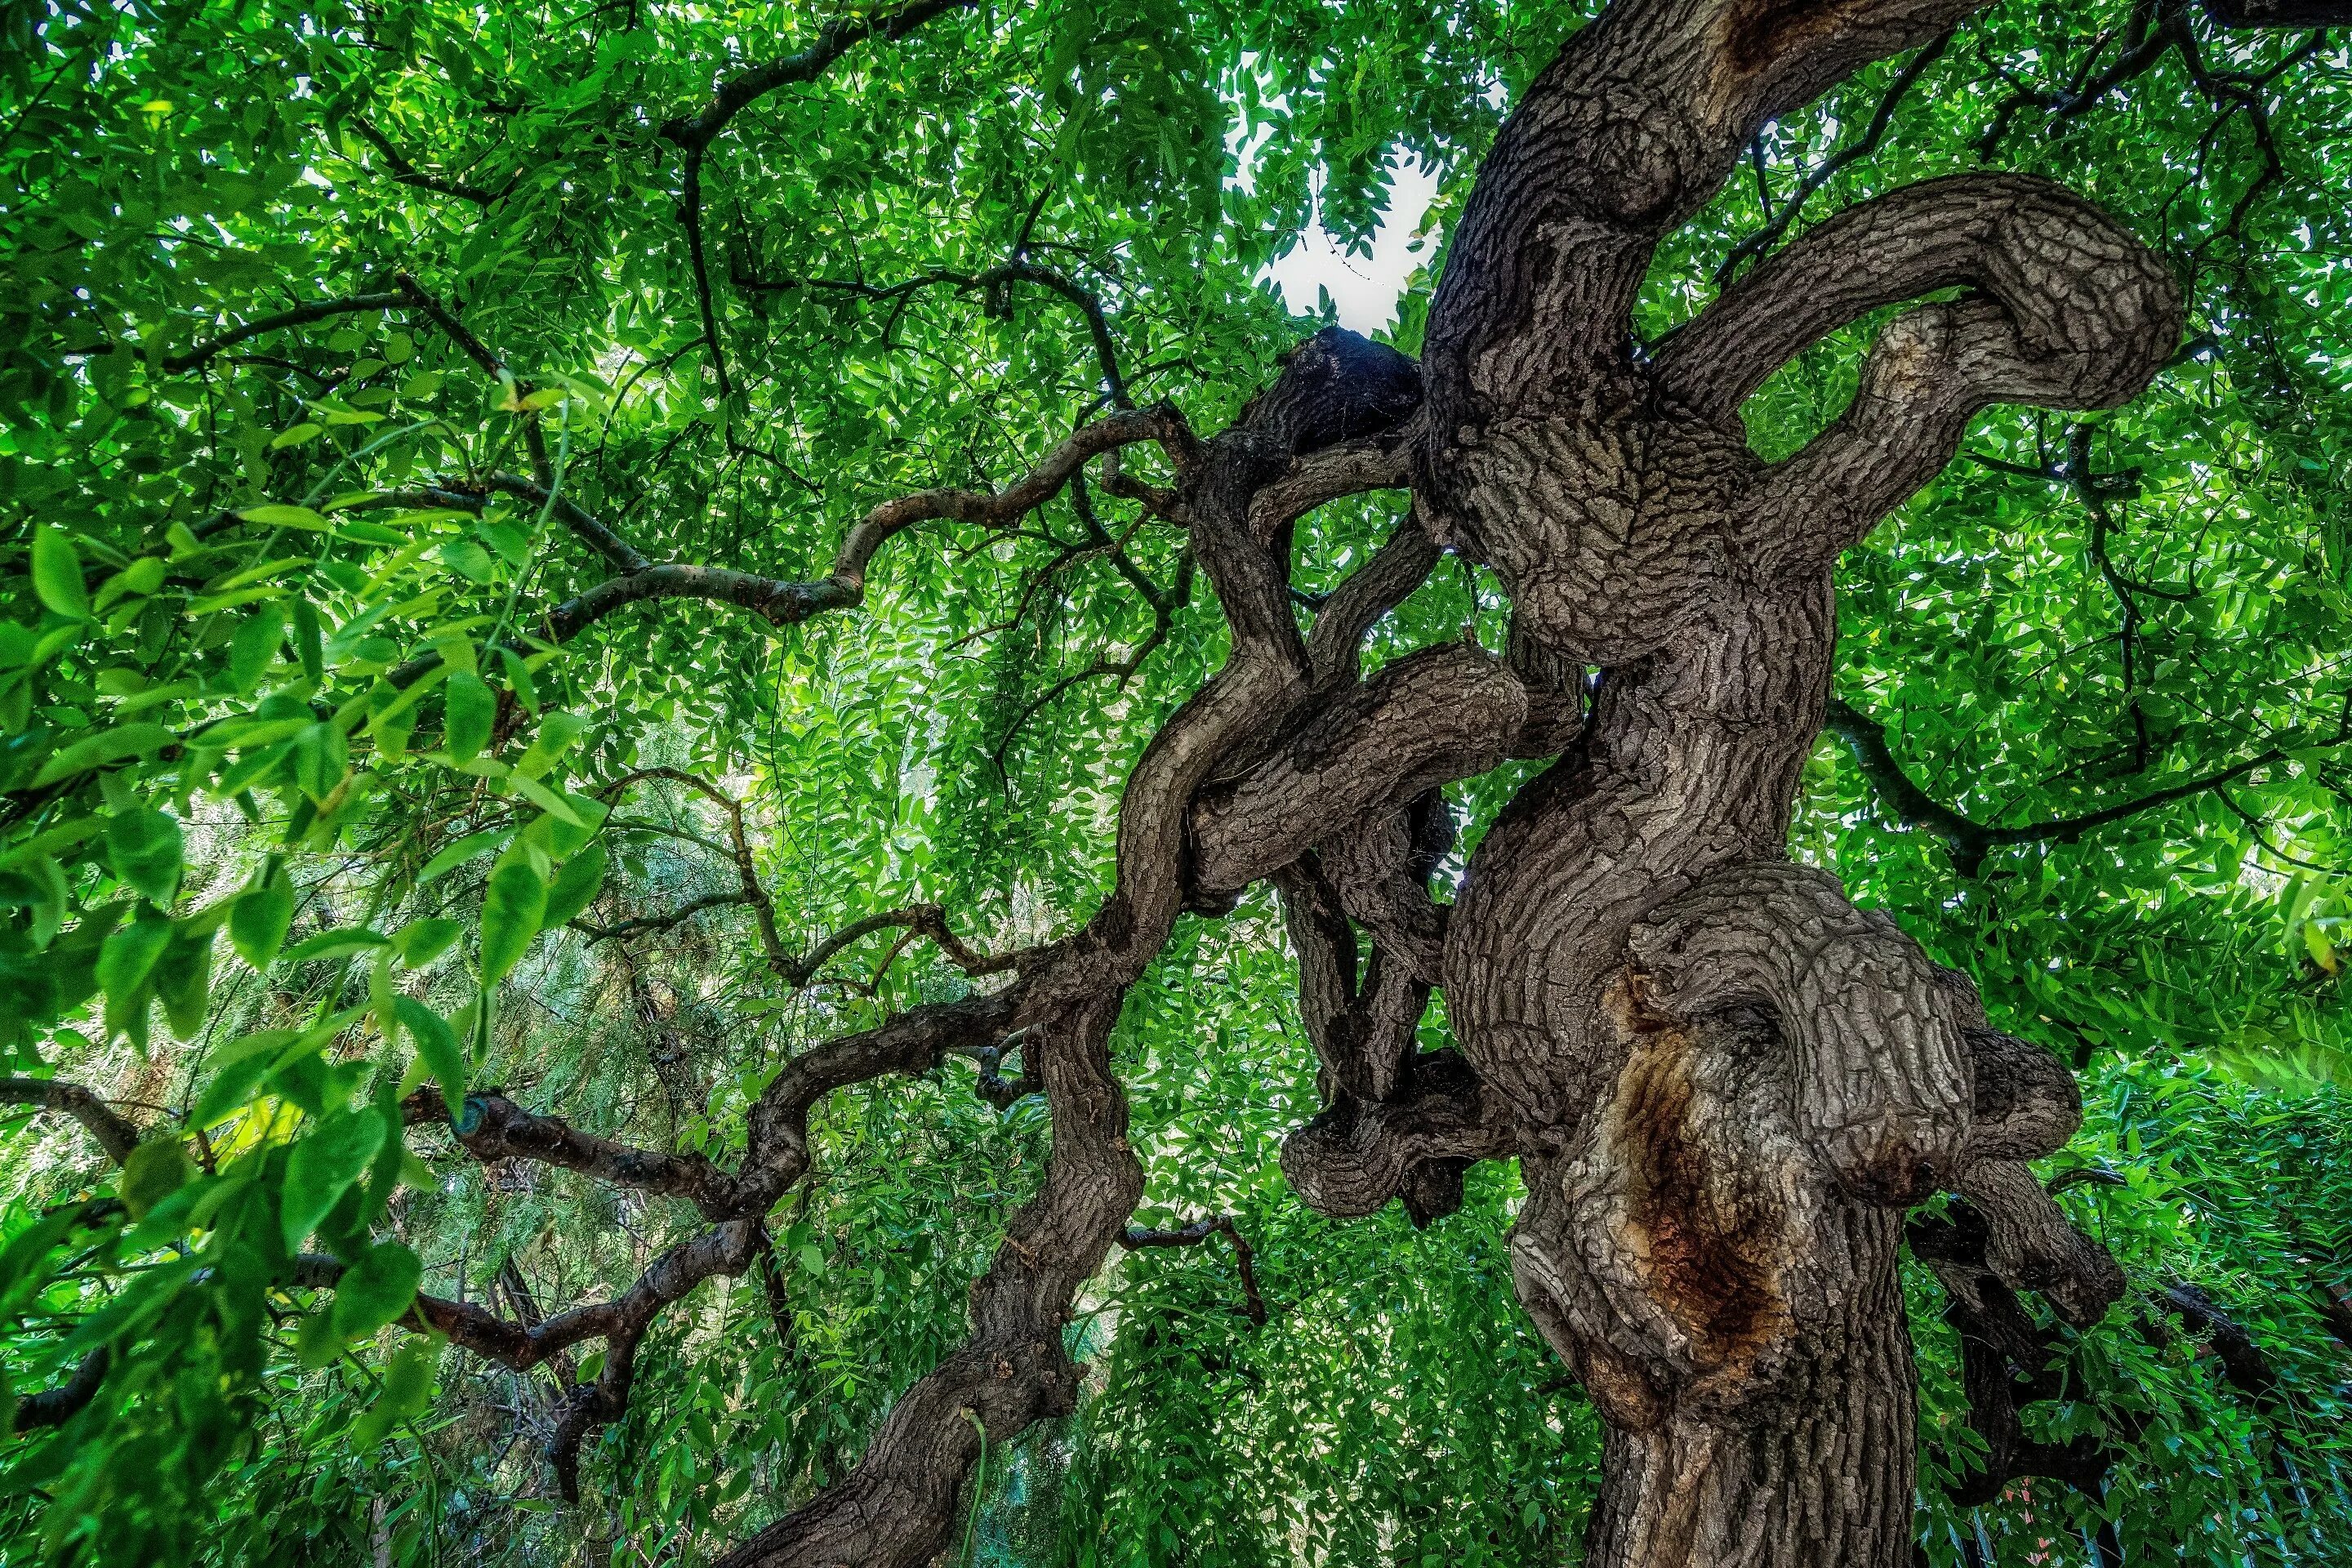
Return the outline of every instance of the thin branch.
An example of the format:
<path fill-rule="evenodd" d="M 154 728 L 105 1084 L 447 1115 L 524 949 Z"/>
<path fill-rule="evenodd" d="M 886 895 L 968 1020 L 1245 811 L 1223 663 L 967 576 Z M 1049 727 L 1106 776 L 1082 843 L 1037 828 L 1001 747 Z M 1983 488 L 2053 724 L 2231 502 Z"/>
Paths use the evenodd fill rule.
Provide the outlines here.
<path fill-rule="evenodd" d="M 1130 1226 L 1121 1236 L 1121 1245 L 1131 1250 L 1198 1245 L 1211 1236 L 1223 1233 L 1232 1242 L 1246 1303 L 1236 1310 L 1262 1329 L 1269 1316 L 1255 1277 L 1254 1252 L 1231 1215 L 1208 1215 L 1178 1229 L 1150 1229 Z"/>
<path fill-rule="evenodd" d="M 165 371 L 177 374 L 199 367 L 223 351 L 270 332 L 347 314 L 396 309 L 407 302 L 404 295 L 397 290 L 362 294 L 302 306 L 253 321 L 179 353 L 164 356 L 161 363 Z"/>
<path fill-rule="evenodd" d="M 405 158 L 385 136 L 362 116 L 353 115 L 349 121 L 354 131 L 378 151 L 391 170 L 394 181 L 412 187 L 462 199 L 487 207 L 496 203 L 505 193 L 493 191 L 464 181 L 436 176 L 423 173 Z"/>
<path fill-rule="evenodd" d="M 1007 282 L 1026 282 L 1050 289 L 1075 304 L 1086 319 L 1110 405 L 1123 409 L 1134 406 L 1120 365 L 1106 312 L 1098 296 L 1059 271 L 1024 261 L 1016 261 L 975 273 L 940 269 L 890 286 L 875 286 L 855 281 L 825 279 L 758 279 L 739 271 L 733 279 L 737 287 L 752 292 L 832 291 L 877 302 L 900 300 L 928 288 L 948 286 L 961 291 L 999 289 Z"/>
<path fill-rule="evenodd" d="M 913 0 L 897 9 L 836 17 L 821 27 L 814 41 L 802 52 L 740 72 L 719 84 L 709 102 L 697 114 L 671 120 L 660 128 L 660 135 L 683 148 L 707 148 L 734 116 L 760 98 L 784 86 L 812 80 L 857 44 L 871 37 L 894 42 L 940 16 L 972 5 L 976 0 Z"/>
<path fill-rule="evenodd" d="M 2006 845 L 2072 839 L 2085 832 L 2179 800 L 2223 788 L 2258 769 L 2286 760 L 2287 752 L 2275 747 L 2212 773 L 2150 792 L 2141 797 L 2074 816 L 2008 826 L 1980 825 L 1933 799 L 1906 774 L 1893 754 L 1882 726 L 1841 699 L 1831 698 L 1825 727 L 1846 742 L 1858 766 L 1892 812 L 1896 826 L 1927 830 L 1946 841 L 1956 867 L 1963 875 L 1975 876 L 1990 848 Z"/>
<path fill-rule="evenodd" d="M 1845 167 L 1874 152 L 1890 131 L 1897 107 L 1921 76 L 1948 48 L 1954 35 L 1948 31 L 1919 50 L 1903 68 L 1882 98 L 1873 120 L 1861 139 L 1838 150 L 1805 175 L 1776 214 L 1769 212 L 1765 226 L 1738 242 L 1717 268 L 1714 276 L 1718 287 L 1730 279 L 1742 263 L 1769 249 L 1795 221 L 1811 196 Z"/>
<path fill-rule="evenodd" d="M 686 229 L 703 333 L 722 401 L 733 393 L 720 337 L 703 237 L 702 163 L 709 145 L 735 115 L 762 96 L 784 86 L 814 79 L 856 44 L 874 36 L 893 42 L 937 16 L 971 5 L 975 0 L 914 0 L 894 11 L 837 17 L 823 26 L 812 46 L 800 53 L 741 72 L 720 84 L 708 105 L 696 115 L 670 120 L 660 128 L 660 134 L 683 149 L 680 218 Z"/>
<path fill-rule="evenodd" d="M 736 604 L 780 626 L 796 624 L 825 611 L 853 606 L 863 602 L 866 574 L 874 555 L 889 538 L 923 521 L 947 519 L 1003 528 L 1055 496 L 1088 458 L 1115 448 L 1148 440 L 1160 444 L 1181 473 L 1192 462 L 1196 445 L 1180 413 L 1165 404 L 1116 413 L 1075 432 L 1051 450 L 1030 473 L 1003 490 L 992 492 L 941 488 L 901 497 L 874 508 L 849 531 L 826 578 L 797 583 L 719 567 L 669 563 L 653 565 L 606 581 L 554 607 L 546 616 L 541 635 L 559 644 L 627 605 L 676 596 Z"/>

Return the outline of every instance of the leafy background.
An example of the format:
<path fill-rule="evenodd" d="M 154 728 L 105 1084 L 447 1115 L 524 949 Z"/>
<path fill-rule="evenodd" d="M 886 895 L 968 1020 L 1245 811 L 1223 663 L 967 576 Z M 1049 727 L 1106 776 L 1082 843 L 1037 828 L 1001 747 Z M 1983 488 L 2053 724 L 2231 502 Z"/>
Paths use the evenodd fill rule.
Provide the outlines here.
<path fill-rule="evenodd" d="M 657 129 L 718 79 L 794 50 L 825 20 L 813 6 L 15 4 L 0 13 L 0 1047 L 18 1078 L 88 1084 L 151 1133 L 128 1167 L 21 1106 L 0 1128 L 0 1362 L 11 1400 L 109 1353 L 97 1397 L 0 1446 L 0 1551 L 10 1562 L 691 1563 L 808 1497 L 962 1330 L 962 1292 L 1032 1185 L 1049 1136 L 1035 1100 L 987 1103 L 967 1066 L 836 1096 L 815 1122 L 816 1174 L 776 1215 L 780 1308 L 756 1279 L 712 1282 L 668 1315 L 565 1506 L 538 1457 L 574 1357 L 524 1376 L 387 1328 L 421 1283 L 510 1313 L 596 1300 L 625 1285 L 693 1215 L 400 1126 L 396 1095 L 429 1078 L 499 1087 L 577 1125 L 727 1156 L 744 1107 L 792 1051 L 964 979 L 921 944 L 869 937 L 794 991 L 765 962 L 741 905 L 610 941 L 566 923 L 610 927 L 735 888 L 725 819 L 649 766 L 692 772 L 742 800 L 757 868 L 795 952 L 867 914 L 932 900 L 990 950 L 1082 919 L 1108 879 L 1108 828 L 1127 766 L 1220 656 L 1178 535 L 1097 494 L 1162 617 L 1066 498 L 1017 531 L 930 524 L 886 548 L 860 610 L 786 628 L 687 602 L 625 610 L 561 649 L 530 647 L 538 615 L 604 571 L 551 507 L 504 495 L 478 512 L 385 499 L 523 466 L 535 428 L 558 489 L 654 557 L 812 579 L 876 501 L 932 484 L 1001 484 L 1104 404 L 1086 313 L 1051 287 L 908 279 L 1050 268 L 1097 301 L 1139 397 L 1171 397 L 1211 430 L 1313 323 L 1286 310 L 1264 268 L 1315 223 L 1362 248 L 1396 169 L 1433 171 L 1434 267 L 1451 217 L 1514 93 L 1584 16 L 1577 5 L 1086 1 L 965 10 L 758 100 L 711 145 L 701 171 L 709 289 L 725 367 L 705 343 L 677 151 Z M 2021 1482 L 1993 1505 L 1958 1510 L 1939 1482 L 1971 1465 L 1955 1346 L 1924 1274 L 1912 1281 L 1926 1413 L 1922 1488 L 1930 1562 L 2079 1563 L 2112 1520 L 2127 1557 L 2231 1564 L 2340 1562 L 2351 1547 L 2345 1289 L 2352 63 L 2341 36 L 2217 30 L 2094 100 L 2069 101 L 2130 43 L 2126 6 L 2009 0 L 1918 68 L 1878 67 L 1770 129 L 1745 175 L 1658 258 L 1640 324 L 1655 334 L 1710 297 L 1717 268 L 1841 147 L 1798 222 L 1917 177 L 1982 164 L 2042 170 L 2089 192 L 2173 258 L 2194 286 L 2192 337 L 2158 386 L 2079 437 L 2058 416 L 1988 415 L 1970 454 L 1847 558 L 1838 690 L 1938 802 L 2011 828 L 2137 802 L 2261 756 L 2224 787 L 1993 849 L 1973 876 L 1937 834 L 1901 824 L 1856 757 L 1826 736 L 1807 778 L 1797 851 L 1844 878 L 1982 986 L 1997 1022 L 2059 1050 L 2081 1070 L 2090 1119 L 2060 1166 L 2099 1165 L 2065 1200 L 2123 1258 L 2135 1289 L 2097 1331 L 2066 1341 L 2065 1395 L 2030 1412 L 2042 1435 L 2105 1433 L 2120 1458 L 2103 1500 Z M 1508 1168 L 1480 1171 L 1464 1211 L 1416 1234 L 1396 1213 L 1334 1226 L 1286 1194 L 1273 1155 L 1315 1102 L 1281 934 L 1262 895 L 1220 923 L 1188 922 L 1129 1005 L 1116 1046 L 1150 1167 L 1145 1221 L 1231 1213 L 1255 1252 L 1272 1319 L 1261 1330 L 1223 1243 L 1124 1256 L 1095 1284 L 1076 1332 L 1097 1370 L 1080 1414 L 990 1455 L 963 1560 L 1008 1564 L 1571 1562 L 1598 1463 L 1598 1429 L 1510 1299 Z M 1840 405 L 1865 332 L 1832 341 L 1777 376 L 1748 409 L 1755 443 L 1788 449 Z M 1376 658 L 1464 634 L 1499 646 L 1500 595 L 1449 563 L 1377 633 Z M 2167 1283 L 2206 1289 L 2254 1336 L 2278 1382 L 2258 1398 L 2223 1378 L 2210 1342 L 2155 1305 Z M 1301 529 L 1299 582 L 1335 582 L 1382 536 L 1397 501 L 1350 503 Z M 246 321 L 326 300 L 394 298 L 181 358 Z M 501 379 L 405 300 L 407 273 L 509 369 Z M 331 1294 L 294 1261 L 315 1234 L 353 1273 Z M 1417 348 L 1430 275 L 1410 279 L 1389 337 Z M 1475 826 L 1517 770 L 1456 790 Z"/>

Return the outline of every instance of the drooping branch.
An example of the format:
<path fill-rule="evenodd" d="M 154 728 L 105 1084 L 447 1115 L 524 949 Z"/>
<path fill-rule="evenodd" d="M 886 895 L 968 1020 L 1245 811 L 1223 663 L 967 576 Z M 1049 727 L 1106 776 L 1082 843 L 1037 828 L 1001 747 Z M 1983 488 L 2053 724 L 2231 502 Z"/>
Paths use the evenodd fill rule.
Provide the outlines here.
<path fill-rule="evenodd" d="M 1099 296 L 1060 271 L 1022 259 L 974 273 L 940 268 L 889 286 L 876 286 L 852 280 L 824 279 L 761 279 L 738 271 L 734 285 L 751 292 L 790 292 L 801 290 L 839 293 L 875 302 L 899 300 L 928 289 L 948 287 L 961 291 L 983 290 L 992 293 L 1015 281 L 1046 289 L 1066 300 L 1079 310 L 1087 324 L 1104 384 L 1104 395 L 1113 407 L 1123 409 L 1133 406 L 1109 323 Z"/>
<path fill-rule="evenodd" d="M 167 373 L 179 374 L 200 367 L 216 355 L 257 336 L 342 315 L 400 308 L 406 300 L 404 294 L 396 290 L 360 294 L 339 300 L 320 301 L 254 320 L 178 353 L 164 356 L 162 363 Z"/>
<path fill-rule="evenodd" d="M 1409 1216 L 1419 1226 L 1461 1206 L 1464 1173 L 1471 1163 L 1507 1155 L 1517 1150 L 1522 1131 L 1509 1106 L 1483 1083 L 1458 1052 L 1442 1051 L 1409 1057 L 1402 1086 L 1384 1100 L 1370 1103 L 1347 1096 L 1284 1139 L 1280 1159 L 1286 1178 L 1309 1209 L 1330 1217 L 1350 1217 L 1377 1212 L 1392 1198 L 1402 1198 Z"/>
<path fill-rule="evenodd" d="M 354 132 L 376 149 L 391 171 L 391 177 L 401 184 L 461 199 L 486 207 L 494 205 L 504 194 L 464 181 L 428 174 L 417 169 L 366 117 L 353 114 L 349 122 Z"/>
<path fill-rule="evenodd" d="M 604 786 L 602 795 L 610 802 L 641 781 L 658 778 L 693 788 L 725 815 L 732 861 L 740 886 L 735 889 L 700 896 L 667 913 L 632 918 L 608 926 L 581 919 L 571 922 L 595 942 L 668 930 L 707 909 L 744 904 L 753 910 L 762 948 L 772 971 L 795 989 L 806 987 L 827 962 L 852 944 L 880 930 L 900 929 L 929 938 L 961 971 L 975 978 L 1017 969 L 1022 954 L 989 956 L 971 949 L 948 925 L 944 908 L 936 904 L 919 904 L 863 917 L 822 940 L 804 953 L 794 957 L 784 945 L 777 926 L 773 903 L 761 879 L 746 832 L 741 802 L 704 778 L 683 770 L 658 766 L 635 770 Z"/>
<path fill-rule="evenodd" d="M 1118 1240 L 1144 1184 L 1141 1166 L 1127 1139 L 1126 1099 L 1109 1067 L 1108 1037 L 1126 991 L 1145 970 L 1187 903 L 1188 804 L 1234 745 L 1287 713 L 1308 691 L 1304 650 L 1289 615 L 1281 565 L 1247 533 L 1254 495 L 1317 443 L 1302 435 L 1351 418 L 1345 382 L 1301 388 L 1322 363 L 1308 345 L 1238 427 L 1220 434 L 1178 468 L 1195 553 L 1234 633 L 1224 667 L 1159 731 L 1130 773 L 1120 805 L 1113 890 L 1079 933 L 1043 950 L 1001 997 L 1014 998 L 1026 1074 L 1043 1088 L 1054 1130 L 1052 1154 L 1038 1194 L 1011 1219 L 1003 1246 L 971 1293 L 971 1338 L 900 1398 L 850 1477 L 729 1554 L 727 1568 L 780 1568 L 855 1561 L 878 1568 L 916 1568 L 947 1545 L 960 1492 L 982 1442 L 1003 1443 L 1039 1416 L 1073 1408 L 1079 1379 L 1061 1335 L 1076 1294 Z M 753 1149 L 761 1143 L 761 1110 L 754 1110 Z"/>
<path fill-rule="evenodd" d="M 1715 280 L 1719 287 L 1733 278 L 1742 263 L 1771 248 L 1795 221 L 1811 197 L 1844 168 L 1875 152 L 1892 127 L 1896 110 L 1922 75 L 1947 51 L 1954 35 L 1948 30 L 1917 51 L 1891 81 L 1863 136 L 1842 147 L 1807 173 L 1776 212 L 1767 200 L 1766 225 L 1737 244 L 1716 269 Z M 1761 141 L 1750 143 L 1757 150 L 1759 192 L 1762 188 Z"/>
<path fill-rule="evenodd" d="M 1969 1424 L 1986 1444 L 1981 1470 L 1956 1477 L 1948 1489 L 1953 1503 L 1965 1509 L 1992 1501 L 2017 1478 L 2039 1476 L 2063 1481 L 2095 1498 L 2115 1457 L 2099 1439 L 2086 1435 L 2056 1444 L 2028 1437 L 2020 1414 L 2023 1405 L 2063 1393 L 2063 1352 L 2055 1333 L 2039 1325 L 1986 1260 L 1991 1237 L 1983 1216 L 1964 1201 L 1952 1205 L 1947 1217 L 1914 1219 L 1906 1233 L 1914 1254 L 1936 1274 L 1946 1293 L 1945 1317 L 1959 1339 Z"/>
<path fill-rule="evenodd" d="M 560 1119 L 530 1112 L 497 1089 L 467 1094 L 455 1120 L 438 1089 L 419 1089 L 402 1101 L 407 1125 L 446 1125 L 461 1147 L 484 1164 L 515 1157 L 574 1171 L 616 1185 L 688 1199 L 711 1220 L 735 1216 L 727 1173 L 698 1153 L 672 1154 L 636 1148 L 579 1131 Z"/>
<path fill-rule="evenodd" d="M 1194 812 L 1194 878 L 1206 898 L 1228 894 L 1290 862 L 1335 830 L 1381 810 L 1398 808 L 1436 785 L 1486 771 L 1503 761 L 1528 718 L 1525 688 L 1500 662 L 1474 645 L 1454 643 L 1399 659 L 1357 688 L 1340 693 L 1261 768 L 1203 800 Z"/>
<path fill-rule="evenodd" d="M 89 1405 L 98 1393 L 111 1364 L 110 1352 L 102 1346 L 85 1354 L 69 1378 L 57 1386 L 27 1394 L 16 1401 L 7 1430 L 11 1436 L 62 1426 Z"/>

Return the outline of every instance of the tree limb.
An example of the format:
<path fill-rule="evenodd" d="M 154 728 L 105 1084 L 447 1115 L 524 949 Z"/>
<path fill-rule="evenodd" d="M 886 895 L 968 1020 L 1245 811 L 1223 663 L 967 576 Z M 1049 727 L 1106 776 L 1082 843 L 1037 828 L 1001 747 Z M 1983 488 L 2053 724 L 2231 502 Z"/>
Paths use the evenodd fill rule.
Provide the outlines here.
<path fill-rule="evenodd" d="M 142 1138 L 139 1128 L 118 1112 L 100 1096 L 83 1086 L 59 1080 L 13 1077 L 0 1079 L 0 1103 L 26 1104 L 71 1116 L 85 1127 L 117 1164 L 125 1161 Z"/>
<path fill-rule="evenodd" d="M 1223 1234 L 1231 1241 L 1244 1295 L 1244 1305 L 1236 1310 L 1261 1329 L 1269 1316 L 1255 1272 L 1255 1254 L 1232 1215 L 1215 1215 L 1202 1217 L 1177 1229 L 1156 1229 L 1130 1226 L 1123 1233 L 1120 1245 L 1130 1250 L 1195 1246 L 1214 1235 Z"/>
<path fill-rule="evenodd" d="M 1834 696 L 1829 702 L 1826 728 L 1845 741 L 1859 768 L 1876 789 L 1898 826 L 1927 830 L 1946 842 L 1961 874 L 1975 876 L 1990 848 L 2005 845 L 2073 839 L 2083 833 L 2164 805 L 2223 787 L 2261 768 L 2285 761 L 2286 752 L 2276 747 L 2206 774 L 2149 792 L 2141 797 L 2072 816 L 2007 826 L 1983 826 L 1935 801 L 1907 775 L 1894 757 L 1882 725 Z"/>

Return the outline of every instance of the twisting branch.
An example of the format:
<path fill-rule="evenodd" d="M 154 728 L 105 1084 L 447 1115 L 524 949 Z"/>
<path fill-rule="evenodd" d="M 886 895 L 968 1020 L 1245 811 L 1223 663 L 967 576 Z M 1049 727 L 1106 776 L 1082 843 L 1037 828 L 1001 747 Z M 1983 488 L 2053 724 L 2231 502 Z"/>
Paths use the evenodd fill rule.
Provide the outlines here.
<path fill-rule="evenodd" d="M 986 290 L 992 296 L 1007 283 L 1024 282 L 1047 289 L 1072 302 L 1085 317 L 1110 405 L 1123 409 L 1134 406 L 1100 298 L 1062 272 L 1018 259 L 978 273 L 940 269 L 889 286 L 875 286 L 851 280 L 822 279 L 759 279 L 739 270 L 733 279 L 738 288 L 752 292 L 832 291 L 871 301 L 896 301 L 931 287 L 951 287 L 960 291 Z"/>
<path fill-rule="evenodd" d="M 465 181 L 426 174 L 418 169 L 364 116 L 353 115 L 349 122 L 355 132 L 373 146 L 385 161 L 394 182 L 415 188 L 458 198 L 487 207 L 499 200 L 506 192 L 495 192 Z"/>
<path fill-rule="evenodd" d="M 119 1163 L 126 1160 L 141 1141 L 141 1131 L 93 1091 L 82 1086 L 60 1080 L 13 1077 L 0 1079 L 0 1103 L 26 1104 L 74 1117 L 93 1135 L 110 1158 Z"/>
<path fill-rule="evenodd" d="M 1234 1310 L 1262 1329 L 1269 1317 L 1255 1272 L 1255 1254 L 1232 1215 L 1215 1215 L 1203 1217 L 1176 1229 L 1156 1229 L 1130 1226 L 1122 1235 L 1121 1245 L 1130 1250 L 1195 1246 L 1220 1233 L 1231 1240 L 1244 1296 L 1244 1305 Z"/>
<path fill-rule="evenodd" d="M 625 605 L 662 598 L 700 598 L 737 604 L 780 626 L 798 623 L 824 612 L 862 604 L 866 576 L 874 555 L 890 538 L 919 522 L 945 518 L 992 527 L 1004 527 L 1056 495 L 1089 458 L 1147 440 L 1160 443 L 1181 473 L 1192 463 L 1195 443 L 1180 413 L 1164 404 L 1118 412 L 1081 428 L 1057 445 L 1025 476 L 1000 492 L 941 488 L 901 497 L 874 508 L 849 531 L 827 576 L 812 582 L 789 582 L 719 567 L 679 564 L 650 565 L 608 580 L 554 607 L 544 619 L 543 636 L 559 644 Z"/>
<path fill-rule="evenodd" d="M 673 119 L 660 127 L 660 134 L 682 149 L 683 163 L 679 212 L 687 235 L 704 338 L 722 400 L 733 392 L 720 338 L 703 235 L 702 163 L 709 147 L 733 117 L 760 98 L 786 85 L 812 80 L 858 43 L 871 37 L 895 41 L 939 16 L 971 5 L 975 0 L 913 0 L 893 10 L 837 17 L 823 26 L 812 46 L 799 53 L 741 72 L 719 84 L 709 104 L 696 115 Z"/>
<path fill-rule="evenodd" d="M 1948 47 L 1955 34 L 1948 30 L 1916 52 L 1899 72 L 1882 97 L 1873 119 L 1861 139 L 1839 149 L 1805 175 L 1776 213 L 1766 199 L 1766 225 L 1737 244 L 1715 270 L 1714 280 L 1719 287 L 1730 279 L 1743 263 L 1772 247 L 1798 217 L 1811 196 L 1844 168 L 1875 152 L 1891 129 L 1897 108 L 1917 80 Z M 1759 195 L 1764 190 L 1761 141 L 1750 142 L 1756 160 Z"/>
<path fill-rule="evenodd" d="M 2215 772 L 2153 791 L 2137 799 L 2073 816 L 2008 826 L 1981 825 L 1935 801 L 1906 773 L 1893 754 L 1882 726 L 1839 698 L 1831 698 L 1825 727 L 1846 742 L 1858 766 L 1877 790 L 1898 826 L 1922 828 L 1946 840 L 1957 868 L 1969 877 L 1976 874 L 1988 850 L 1997 846 L 2072 839 L 2083 833 L 2172 802 L 2220 789 L 2261 768 L 2284 761 L 2287 752 L 2275 747 Z"/>

